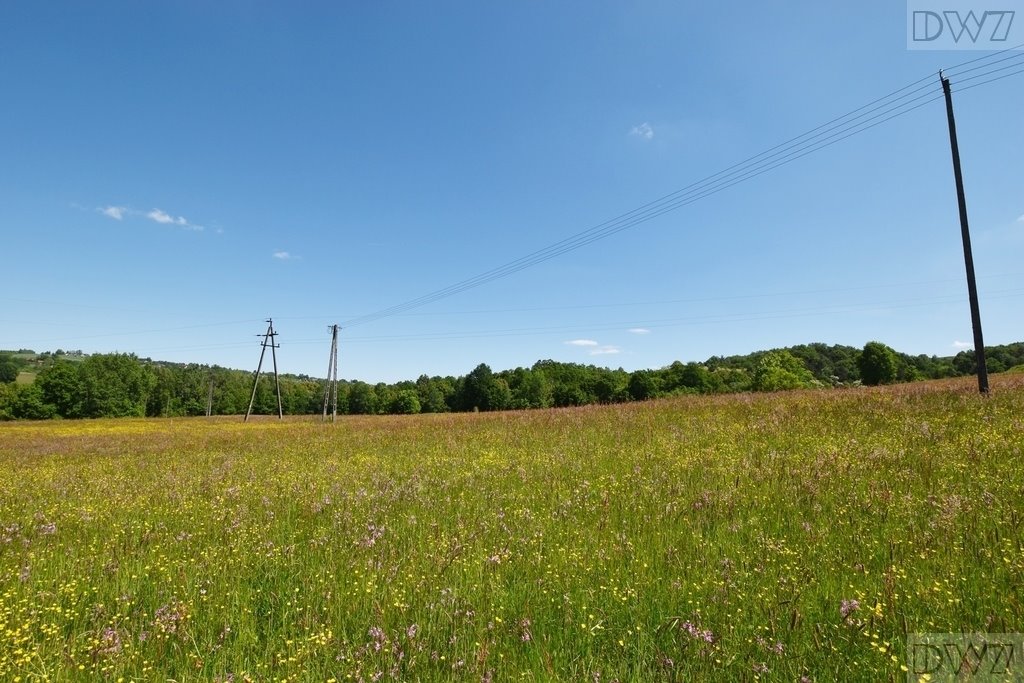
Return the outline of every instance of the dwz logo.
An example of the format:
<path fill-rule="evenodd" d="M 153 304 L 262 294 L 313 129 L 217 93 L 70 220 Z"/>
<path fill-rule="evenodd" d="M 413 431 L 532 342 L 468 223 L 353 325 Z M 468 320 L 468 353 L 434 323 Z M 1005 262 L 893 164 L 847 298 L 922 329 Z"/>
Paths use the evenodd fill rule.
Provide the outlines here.
<path fill-rule="evenodd" d="M 1015 42 L 1022 42 L 1022 35 L 1015 36 L 1015 20 L 1017 11 L 1006 7 L 987 9 L 976 6 L 967 6 L 957 2 L 946 0 L 946 7 L 935 7 L 919 0 L 908 0 L 908 49 L 966 50 L 1005 49 Z M 1004 0 L 1011 7 L 1017 3 Z M 1018 25 L 1016 33 L 1023 34 Z"/>
<path fill-rule="evenodd" d="M 937 40 L 947 31 L 954 42 L 958 43 L 966 36 L 973 44 L 982 38 L 994 42 L 1006 42 L 1015 16 L 1015 11 L 1003 10 L 986 10 L 979 16 L 972 10 L 963 15 L 958 11 L 943 11 L 941 15 L 933 11 L 914 11 L 913 16 L 914 40 L 930 42 Z"/>
<path fill-rule="evenodd" d="M 979 683 L 993 681 L 1021 681 L 1021 634 L 962 634 L 908 634 L 907 681 L 931 680 L 970 681 Z"/>

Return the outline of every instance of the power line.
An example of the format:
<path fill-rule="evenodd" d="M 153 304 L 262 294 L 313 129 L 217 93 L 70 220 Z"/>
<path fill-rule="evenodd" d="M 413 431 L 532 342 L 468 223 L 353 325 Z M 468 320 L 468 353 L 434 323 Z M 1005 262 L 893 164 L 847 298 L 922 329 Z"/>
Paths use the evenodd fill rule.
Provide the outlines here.
<path fill-rule="evenodd" d="M 787 155 L 766 164 L 753 165 L 741 170 L 743 174 L 738 177 L 723 179 L 697 189 L 695 194 L 684 195 L 669 203 L 658 204 L 627 218 L 603 224 L 502 266 L 451 286 L 395 306 L 348 321 L 345 326 L 351 327 L 398 314 L 462 292 L 507 276 L 607 237 L 708 197 L 735 185 L 745 182 L 798 159 L 919 108 L 931 102 L 941 99 L 943 95 L 935 95 L 926 101 L 911 107 L 903 108 L 922 98 L 918 98 L 870 119 L 875 119 L 885 114 L 890 114 L 881 120 L 865 125 L 865 122 L 833 134 L 821 141 L 790 151 Z"/>
<path fill-rule="evenodd" d="M 1002 67 L 989 69 L 978 74 L 965 78 L 958 78 L 958 83 L 960 84 L 968 82 L 996 73 L 1010 69 L 1019 68 L 1024 66 L 1024 52 L 1019 55 L 999 61 L 1013 60 L 1010 63 Z M 993 65 L 985 65 L 985 67 L 975 67 L 978 69 L 988 67 Z M 975 69 L 969 70 L 974 71 Z"/>
<path fill-rule="evenodd" d="M 1006 49 L 972 59 L 942 70 L 948 77 L 958 77 L 965 73 L 968 73 L 982 68 L 986 68 L 994 64 L 1024 56 L 1024 52 L 1019 51 L 1024 45 L 1024 42 Z M 967 69 L 962 69 L 962 67 L 982 61 L 988 62 L 987 64 L 974 67 Z M 1010 55 L 999 59 L 994 59 L 1001 55 Z M 929 80 L 934 76 L 928 76 Z"/>
<path fill-rule="evenodd" d="M 929 76 L 909 84 L 785 142 L 642 206 L 502 265 L 446 287 L 386 308 L 351 319 L 343 326 L 352 327 L 399 314 L 457 294 L 507 276 L 683 207 L 758 176 L 920 108 L 943 97 L 932 84 L 918 85 L 933 77 Z M 957 65 L 953 69 L 988 59 L 987 63 L 962 72 L 980 70 L 1004 61 L 1017 59 L 1013 56 L 991 61 L 1008 50 Z M 1013 65 L 997 69 L 991 69 L 966 80 L 984 77 Z M 908 99 L 921 91 L 927 92 Z"/>
<path fill-rule="evenodd" d="M 953 92 L 964 92 L 971 89 L 1005 79 L 1006 78 L 1024 73 L 1024 68 L 1001 76 L 965 87 L 958 87 L 952 88 Z"/>
<path fill-rule="evenodd" d="M 813 153 L 941 99 L 942 95 L 934 92 L 934 76 L 929 75 L 861 106 L 786 141 L 648 203 L 505 264 L 442 289 L 379 311 L 354 318 L 345 326 L 363 324 L 384 318 L 406 314 L 412 310 L 510 275 L 681 208 Z M 960 79 L 954 90 L 960 92 L 1024 73 L 1024 53 L 1009 54 L 1022 46 L 967 61 L 945 70 L 947 74 Z M 241 324 L 252 320 L 193 325 L 129 332 L 89 335 L 75 339 L 93 339 Z M 214 349 L 241 348 L 244 344 L 228 343 L 157 349 L 152 350 Z M 33 344 L 72 341 L 65 338 L 29 342 Z M 577 308 L 636 305 L 644 304 L 597 304 Z M 685 299 L 650 304 L 697 302 Z M 517 309 L 522 310 L 565 310 L 573 307 L 558 309 Z M 772 296 L 757 294 L 750 297 Z"/>

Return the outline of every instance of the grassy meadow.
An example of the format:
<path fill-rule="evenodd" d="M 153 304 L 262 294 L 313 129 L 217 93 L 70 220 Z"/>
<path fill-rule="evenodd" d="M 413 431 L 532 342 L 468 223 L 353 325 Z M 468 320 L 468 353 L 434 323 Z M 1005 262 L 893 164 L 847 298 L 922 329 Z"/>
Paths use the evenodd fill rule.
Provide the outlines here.
<path fill-rule="evenodd" d="M 981 399 L 970 379 L 865 389 L 682 398 L 639 404 L 511 413 L 345 418 L 330 426 L 308 418 L 115 420 L 0 424 L 0 681 L 480 681 L 903 680 L 907 632 L 1024 631 L 1024 374 L 994 376 L 992 397 Z"/>

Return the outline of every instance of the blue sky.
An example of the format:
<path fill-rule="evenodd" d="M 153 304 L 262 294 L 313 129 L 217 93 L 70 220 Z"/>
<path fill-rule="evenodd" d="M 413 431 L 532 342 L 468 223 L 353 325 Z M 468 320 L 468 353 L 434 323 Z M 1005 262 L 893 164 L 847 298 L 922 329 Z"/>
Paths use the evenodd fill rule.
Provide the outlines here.
<path fill-rule="evenodd" d="M 385 309 L 490 270 L 663 196 L 926 76 L 988 53 L 968 51 L 907 51 L 906 6 L 899 2 L 698 4 L 652 1 L 631 2 L 115 3 L 5 3 L 0 10 L 0 220 L 5 248 L 0 278 L 0 348 L 77 349 L 254 368 L 266 316 L 274 317 L 282 371 L 324 376 L 330 344 L 327 326 Z M 374 382 L 467 372 L 482 361 L 499 370 L 550 358 L 634 369 L 815 341 L 856 345 L 877 339 L 905 352 L 950 355 L 972 339 L 944 107 L 937 101 L 802 159 L 547 262 L 421 308 L 342 330 L 340 375 Z M 987 344 L 1024 340 L 1020 311 L 1024 293 L 1024 75 L 957 93 L 955 102 Z"/>

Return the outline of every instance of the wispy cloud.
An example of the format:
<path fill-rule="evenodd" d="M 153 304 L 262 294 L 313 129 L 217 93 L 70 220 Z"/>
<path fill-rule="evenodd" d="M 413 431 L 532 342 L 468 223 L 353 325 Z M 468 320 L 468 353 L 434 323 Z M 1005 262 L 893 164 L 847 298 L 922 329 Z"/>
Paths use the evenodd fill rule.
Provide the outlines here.
<path fill-rule="evenodd" d="M 594 347 L 598 346 L 598 342 L 594 340 L 586 339 L 576 339 L 574 340 L 566 341 L 565 344 L 580 347 Z"/>
<path fill-rule="evenodd" d="M 654 131 L 652 127 L 647 121 L 632 128 L 629 133 L 631 136 L 635 136 L 645 140 L 651 140 L 654 136 Z"/>
<path fill-rule="evenodd" d="M 277 251 L 272 254 L 273 258 L 280 260 L 299 260 L 300 257 L 296 256 L 287 251 Z"/>
<path fill-rule="evenodd" d="M 961 350 L 972 348 L 973 344 L 968 342 L 959 341 L 955 341 L 952 343 L 952 347 Z"/>
<path fill-rule="evenodd" d="M 158 223 L 165 224 L 170 224 L 175 223 L 175 219 L 165 212 L 159 209 L 153 209 L 146 214 L 146 217 Z"/>
<path fill-rule="evenodd" d="M 99 207 L 97 211 L 110 218 L 117 220 L 123 220 L 124 216 L 128 211 L 127 207 L 115 206 Z"/>
<path fill-rule="evenodd" d="M 645 328 L 630 328 L 627 332 L 638 335 L 643 335 L 650 334 L 652 330 Z"/>
<path fill-rule="evenodd" d="M 186 229 L 196 231 L 201 231 L 205 229 L 204 226 L 193 223 L 181 216 L 175 217 L 158 208 L 155 208 L 145 214 L 147 218 L 160 224 L 169 225 L 174 225 Z"/>
<path fill-rule="evenodd" d="M 606 355 L 613 355 L 621 353 L 621 349 L 619 347 L 611 345 L 606 345 L 598 348 L 594 348 L 589 352 L 591 356 Z"/>
<path fill-rule="evenodd" d="M 176 217 L 161 209 L 155 208 L 149 211 L 142 211 L 126 206 L 119 206 L 109 205 L 95 209 L 100 213 L 110 218 L 121 221 L 127 218 L 142 217 L 163 225 L 175 226 L 185 230 L 199 232 L 205 230 L 205 226 L 192 222 L 180 215 Z"/>
<path fill-rule="evenodd" d="M 1017 222 L 1024 223 L 1024 214 L 1022 214 L 1017 220 Z"/>

